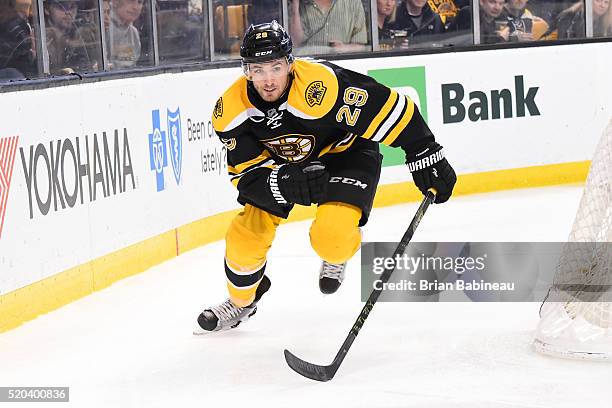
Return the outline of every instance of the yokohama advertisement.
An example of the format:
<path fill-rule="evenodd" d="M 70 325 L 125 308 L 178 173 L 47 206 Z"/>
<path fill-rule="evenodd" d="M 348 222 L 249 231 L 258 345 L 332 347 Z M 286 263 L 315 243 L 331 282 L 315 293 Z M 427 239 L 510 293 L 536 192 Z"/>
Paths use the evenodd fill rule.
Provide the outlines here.
<path fill-rule="evenodd" d="M 213 135 L 210 120 L 216 99 L 242 72 L 236 68 L 115 80 L 33 91 L 4 93 L 0 99 L 0 244 L 0 295 L 184 225 L 237 207 L 235 190 L 226 176 L 226 147 Z M 370 75 L 414 99 L 459 174 L 588 160 L 603 129 L 612 114 L 611 43 L 578 45 L 342 61 L 338 64 Z M 382 183 L 411 180 L 403 163 L 403 153 L 387 151 Z M 579 67 L 567 61 L 589 61 Z"/>
<path fill-rule="evenodd" d="M 215 99 L 212 95 L 208 104 L 205 81 L 177 74 L 168 78 L 153 77 L 43 90 L 3 94 L 0 103 L 4 119 L 0 125 L 0 222 L 0 295 L 173 229 L 214 214 L 236 208 L 234 188 L 226 178 L 226 149 L 211 131 L 210 119 Z M 194 93 L 194 83 L 200 83 L 199 94 Z M 217 72 L 221 76 L 230 79 L 226 73 Z"/>

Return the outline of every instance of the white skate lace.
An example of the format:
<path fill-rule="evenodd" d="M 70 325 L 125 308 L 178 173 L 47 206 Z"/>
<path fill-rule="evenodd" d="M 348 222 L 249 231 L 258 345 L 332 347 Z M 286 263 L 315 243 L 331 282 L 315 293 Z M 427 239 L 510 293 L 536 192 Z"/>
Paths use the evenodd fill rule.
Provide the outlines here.
<path fill-rule="evenodd" d="M 244 310 L 244 308 L 236 307 L 229 299 L 224 302 L 218 305 L 211 308 L 211 310 L 220 320 L 229 321 L 238 317 L 240 313 Z"/>
<path fill-rule="evenodd" d="M 321 278 L 325 277 L 338 280 L 338 281 L 342 282 L 344 276 L 345 264 L 334 264 L 323 261 L 323 267 L 321 272 L 320 277 Z"/>

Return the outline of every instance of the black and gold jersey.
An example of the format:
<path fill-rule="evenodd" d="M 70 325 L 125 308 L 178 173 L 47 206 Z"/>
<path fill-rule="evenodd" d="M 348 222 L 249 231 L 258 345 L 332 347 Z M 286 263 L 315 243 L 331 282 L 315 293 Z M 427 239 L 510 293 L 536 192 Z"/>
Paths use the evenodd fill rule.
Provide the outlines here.
<path fill-rule="evenodd" d="M 428 4 L 435 13 L 439 14 L 445 24 L 447 19 L 454 18 L 457 14 L 459 10 L 454 1 L 452 0 L 428 0 Z"/>
<path fill-rule="evenodd" d="M 265 184 L 268 175 L 274 166 L 282 163 L 312 161 L 329 154 L 340 154 L 357 144 L 377 142 L 394 147 L 401 147 L 407 152 L 413 152 L 434 139 L 431 132 L 411 99 L 377 82 L 371 77 L 345 69 L 328 62 L 318 62 L 298 59 L 294 62 L 289 89 L 278 101 L 271 103 L 262 100 L 244 76 L 239 79 L 218 99 L 214 108 L 212 121 L 215 131 L 227 148 L 228 170 L 232 181 L 239 191 L 239 201 L 243 204 L 247 202 L 266 209 L 268 198 Z"/>

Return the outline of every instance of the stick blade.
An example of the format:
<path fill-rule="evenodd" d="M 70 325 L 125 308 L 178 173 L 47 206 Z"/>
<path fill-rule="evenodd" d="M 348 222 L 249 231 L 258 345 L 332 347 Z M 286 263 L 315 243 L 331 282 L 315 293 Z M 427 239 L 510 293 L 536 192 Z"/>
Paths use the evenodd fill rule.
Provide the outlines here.
<path fill-rule="evenodd" d="M 329 381 L 333 378 L 336 371 L 333 366 L 321 366 L 304 361 L 285 349 L 284 352 L 285 359 L 290 368 L 299 374 L 310 379 L 323 382 Z"/>

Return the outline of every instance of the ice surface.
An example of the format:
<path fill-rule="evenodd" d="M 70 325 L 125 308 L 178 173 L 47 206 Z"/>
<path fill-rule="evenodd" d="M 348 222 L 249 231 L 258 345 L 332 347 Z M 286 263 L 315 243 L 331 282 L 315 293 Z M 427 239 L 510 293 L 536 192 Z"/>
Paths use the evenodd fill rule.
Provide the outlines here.
<path fill-rule="evenodd" d="M 308 243 L 309 221 L 281 226 L 269 257 L 268 272 L 273 286 L 260 303 L 256 317 L 236 330 L 197 337 L 191 334 L 195 319 L 203 307 L 226 298 L 222 263 L 224 243 L 215 243 L 190 252 L 37 319 L 0 336 L 0 386 L 70 386 L 70 406 L 87 407 L 441 407 L 498 408 L 521 407 L 612 407 L 612 364 L 559 360 L 534 353 L 531 344 L 540 306 L 535 303 L 387 303 L 377 304 L 335 378 L 330 383 L 317 383 L 295 374 L 285 363 L 282 352 L 285 347 L 307 361 L 329 364 L 362 307 L 359 297 L 359 256 L 349 262 L 347 279 L 338 293 L 327 297 L 319 293 L 317 280 L 320 262 Z M 454 198 L 450 203 L 430 207 L 414 238 L 420 241 L 562 241 L 567 238 L 580 196 L 579 185 L 514 191 Z M 398 241 L 418 205 L 414 203 L 375 210 L 365 231 L 367 241 Z"/>

